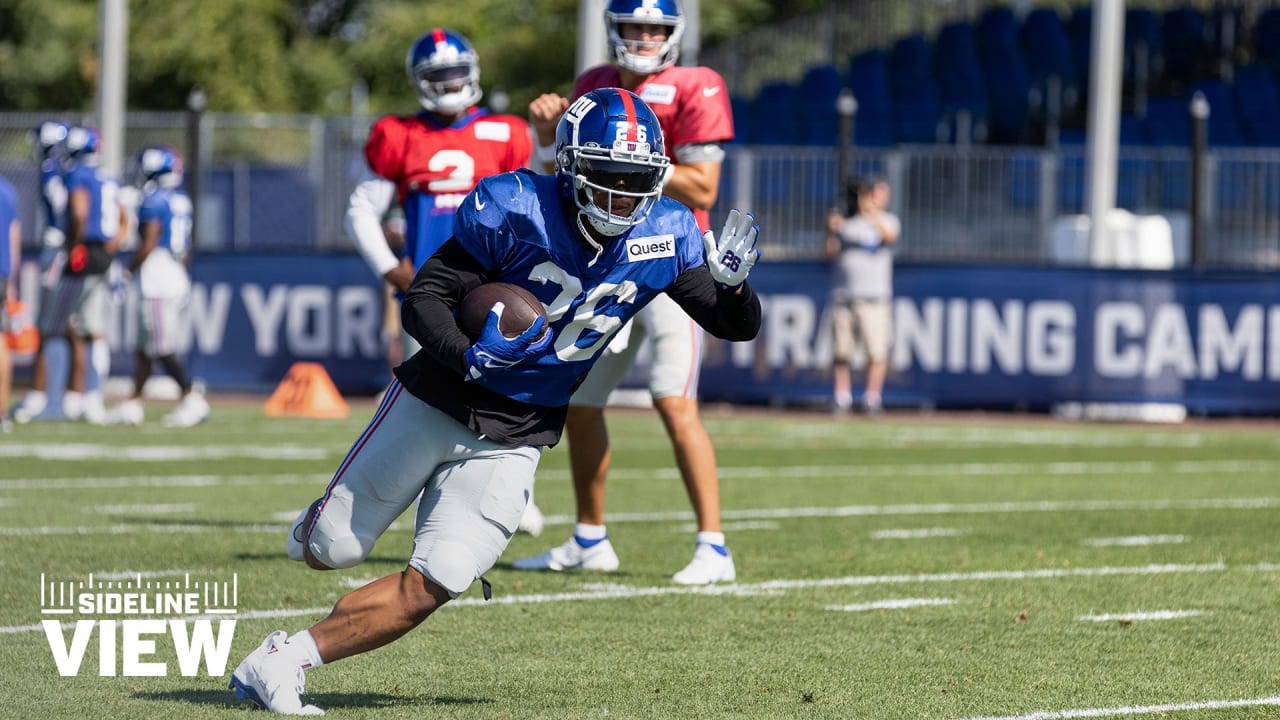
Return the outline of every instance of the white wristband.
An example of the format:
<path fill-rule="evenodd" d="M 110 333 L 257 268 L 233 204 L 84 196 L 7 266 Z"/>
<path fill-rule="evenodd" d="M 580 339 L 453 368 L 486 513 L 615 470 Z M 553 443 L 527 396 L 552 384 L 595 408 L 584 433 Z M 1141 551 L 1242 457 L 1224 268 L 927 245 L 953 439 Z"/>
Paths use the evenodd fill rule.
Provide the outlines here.
<path fill-rule="evenodd" d="M 554 143 L 544 146 L 536 144 L 532 157 L 533 161 L 539 166 L 554 165 L 556 158 L 556 145 Z M 535 167 L 534 170 L 541 172 L 543 167 Z"/>

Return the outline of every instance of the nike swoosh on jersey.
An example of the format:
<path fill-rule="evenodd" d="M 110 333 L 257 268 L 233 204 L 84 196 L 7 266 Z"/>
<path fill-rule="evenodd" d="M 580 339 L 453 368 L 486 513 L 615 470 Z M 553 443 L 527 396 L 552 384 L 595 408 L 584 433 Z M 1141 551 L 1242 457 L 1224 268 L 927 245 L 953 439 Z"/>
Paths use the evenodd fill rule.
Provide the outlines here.
<path fill-rule="evenodd" d="M 474 195 L 475 204 L 477 211 L 483 210 L 487 203 L 482 202 L 478 193 Z"/>
<path fill-rule="evenodd" d="M 720 86 L 713 86 L 711 87 L 706 87 L 702 89 L 703 97 L 712 97 L 720 91 Z"/>

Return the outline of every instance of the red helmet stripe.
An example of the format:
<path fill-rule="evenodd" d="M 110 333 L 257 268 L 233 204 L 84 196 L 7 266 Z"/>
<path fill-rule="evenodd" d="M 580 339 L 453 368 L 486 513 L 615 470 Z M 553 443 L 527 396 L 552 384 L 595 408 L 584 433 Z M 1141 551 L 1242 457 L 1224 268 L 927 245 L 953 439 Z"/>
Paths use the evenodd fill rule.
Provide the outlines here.
<path fill-rule="evenodd" d="M 638 122 L 632 97 L 630 93 L 624 90 L 617 93 L 622 101 L 628 125 L 628 129 L 627 140 L 633 142 L 638 141 L 638 135 L 637 128 Z"/>
<path fill-rule="evenodd" d="M 437 44 L 437 45 L 446 41 L 446 37 L 443 29 L 439 28 L 433 28 L 432 33 L 432 37 L 433 43 Z"/>

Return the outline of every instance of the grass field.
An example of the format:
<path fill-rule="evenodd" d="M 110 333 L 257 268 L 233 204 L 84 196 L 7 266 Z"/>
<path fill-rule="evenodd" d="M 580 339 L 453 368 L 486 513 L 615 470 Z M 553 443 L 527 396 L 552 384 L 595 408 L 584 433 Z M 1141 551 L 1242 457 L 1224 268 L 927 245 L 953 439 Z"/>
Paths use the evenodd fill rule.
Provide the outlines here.
<path fill-rule="evenodd" d="M 539 503 L 553 521 L 541 538 L 517 536 L 490 577 L 496 598 L 485 604 L 477 586 L 397 644 L 308 673 L 309 699 L 337 718 L 1060 718 L 1124 716 L 1219 719 L 1280 717 L 1280 435 L 1275 424 L 1197 424 L 1180 427 L 1086 426 L 1013 416 L 891 416 L 875 422 L 815 415 L 707 412 L 721 462 L 726 528 L 740 574 L 737 585 L 692 591 L 668 582 L 692 552 L 691 516 L 660 425 L 650 412 L 626 411 L 610 415 L 615 445 L 610 531 L 623 568 L 611 575 L 522 573 L 508 564 L 567 538 L 572 504 L 563 447 L 545 453 L 537 487 Z M 367 563 L 346 572 L 316 573 L 283 557 L 283 535 L 289 519 L 318 494 L 374 408 L 358 403 L 348 421 L 266 420 L 258 404 L 223 402 L 207 425 L 184 431 L 63 425 L 20 428 L 0 444 L 0 718 L 265 718 L 231 699 L 223 677 L 178 675 L 171 643 L 161 635 L 153 661 L 168 661 L 168 677 L 99 677 L 96 637 L 77 677 L 59 677 L 41 622 L 40 576 L 62 580 L 122 578 L 238 580 L 238 614 L 228 671 L 271 630 L 305 628 L 357 583 L 402 569 L 411 535 L 405 517 L 384 537 Z"/>

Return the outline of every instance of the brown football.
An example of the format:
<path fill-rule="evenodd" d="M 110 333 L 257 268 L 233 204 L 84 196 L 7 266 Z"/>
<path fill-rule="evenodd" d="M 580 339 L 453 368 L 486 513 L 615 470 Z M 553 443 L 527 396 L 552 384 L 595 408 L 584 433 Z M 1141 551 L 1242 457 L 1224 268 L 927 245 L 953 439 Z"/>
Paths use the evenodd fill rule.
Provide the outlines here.
<path fill-rule="evenodd" d="M 505 306 L 499 327 L 505 337 L 513 339 L 528 329 L 538 317 L 546 317 L 544 305 L 530 291 L 513 284 L 501 282 L 481 284 L 466 295 L 456 311 L 457 323 L 464 334 L 473 342 L 478 339 L 484 327 L 490 310 L 496 302 L 502 301 Z M 548 330 L 545 325 L 539 339 Z"/>

